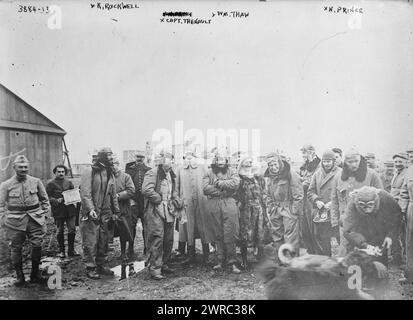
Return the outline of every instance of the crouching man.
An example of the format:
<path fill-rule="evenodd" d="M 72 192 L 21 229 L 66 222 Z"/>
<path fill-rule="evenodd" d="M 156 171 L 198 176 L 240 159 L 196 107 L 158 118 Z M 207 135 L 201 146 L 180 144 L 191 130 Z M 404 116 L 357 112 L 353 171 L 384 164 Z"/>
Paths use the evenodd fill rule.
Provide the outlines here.
<path fill-rule="evenodd" d="M 176 176 L 172 169 L 172 153 L 161 152 L 157 157 L 156 161 L 158 166 L 146 172 L 142 186 L 142 193 L 145 199 L 144 204 L 145 208 L 144 217 L 146 228 L 145 234 L 147 262 L 148 269 L 152 279 L 156 280 L 160 280 L 164 278 L 163 274 L 172 273 L 175 271 L 168 266 L 173 246 L 175 214 L 175 207 L 177 200 L 176 183 L 175 185 Z"/>
<path fill-rule="evenodd" d="M 40 275 L 39 268 L 41 257 L 41 247 L 43 238 L 46 231 L 45 216 L 48 211 L 50 206 L 47 194 L 44 186 L 40 179 L 28 175 L 29 165 L 28 159 L 22 155 L 18 155 L 13 164 L 15 175 L 8 180 L 0 184 L 0 220 L 2 225 L 4 224 L 6 228 L 7 237 L 10 242 L 12 264 L 15 268 L 17 277 L 16 286 L 23 286 L 25 282 L 22 265 L 22 249 L 27 235 L 31 245 L 31 251 L 32 269 L 30 278 L 32 282 L 41 282 L 42 279 Z"/>
<path fill-rule="evenodd" d="M 81 182 L 81 200 L 82 204 L 81 211 L 80 231 L 82 236 L 83 258 L 86 265 L 86 273 L 89 278 L 94 279 L 100 279 L 102 275 L 113 275 L 113 273 L 105 264 L 109 237 L 108 228 L 108 223 L 110 219 L 118 217 L 120 212 L 115 186 L 115 181 L 112 168 L 113 164 L 113 154 L 110 148 L 103 148 L 98 153 L 96 163 L 82 173 Z"/>
<path fill-rule="evenodd" d="M 397 202 L 388 192 L 372 187 L 365 186 L 354 191 L 351 196 L 351 200 L 347 208 L 347 213 L 344 222 L 344 227 L 343 234 L 349 243 L 350 249 L 355 248 L 366 249 L 374 253 L 378 246 L 382 251 L 377 253 L 377 260 L 387 266 L 388 251 L 391 247 L 395 235 L 401 218 L 401 210 Z"/>

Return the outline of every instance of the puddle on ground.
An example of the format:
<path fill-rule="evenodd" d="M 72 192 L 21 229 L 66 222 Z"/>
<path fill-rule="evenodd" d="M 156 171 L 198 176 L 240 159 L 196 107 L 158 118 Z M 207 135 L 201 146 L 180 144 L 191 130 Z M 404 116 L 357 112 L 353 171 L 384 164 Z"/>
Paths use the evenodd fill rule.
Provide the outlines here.
<path fill-rule="evenodd" d="M 144 261 L 135 261 L 133 264 L 135 272 L 137 273 L 145 269 Z M 118 265 L 111 269 L 115 274 L 115 276 L 120 277 L 121 277 L 121 271 L 122 265 Z M 129 268 L 127 266 L 126 271 L 126 276 L 128 277 L 129 272 Z"/>

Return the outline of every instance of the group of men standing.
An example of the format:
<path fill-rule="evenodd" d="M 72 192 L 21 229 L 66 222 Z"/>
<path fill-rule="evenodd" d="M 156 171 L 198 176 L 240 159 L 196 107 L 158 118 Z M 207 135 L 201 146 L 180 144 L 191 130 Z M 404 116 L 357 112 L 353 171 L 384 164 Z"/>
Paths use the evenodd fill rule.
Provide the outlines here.
<path fill-rule="evenodd" d="M 209 168 L 197 161 L 196 153 L 189 151 L 184 153 L 184 165 L 174 169 L 172 153 L 160 152 L 155 159 L 156 167 L 150 168 L 145 163 L 144 152 L 138 152 L 134 163 L 127 164 L 125 172 L 120 169 L 120 165 L 110 148 L 100 149 L 91 166 L 82 173 L 80 185 L 81 208 L 79 222 L 86 273 L 90 279 L 100 279 L 102 275 L 114 275 L 107 265 L 108 243 L 113 234 L 113 225 L 124 220 L 131 232 L 131 237 L 120 234 L 122 263 L 132 263 L 135 258 L 134 243 L 138 219 L 142 224 L 146 264 L 152 279 L 162 280 L 165 275 L 174 272 L 172 254 L 175 230 L 179 231 L 178 254 L 175 259 L 192 267 L 196 262 L 196 239 L 200 239 L 202 247 L 202 263 L 218 271 L 227 268 L 235 274 L 248 267 L 249 248 L 257 262 L 266 257 L 277 260 L 279 247 L 284 243 L 290 243 L 299 255 L 300 248 L 306 248 L 308 253 L 332 256 L 331 238 L 335 238 L 339 244 L 338 255 L 343 256 L 355 247 L 364 248 L 378 247 L 384 250 L 383 259 L 391 248 L 393 261 L 400 265 L 407 258 L 406 277 L 413 281 L 413 166 L 408 168 L 407 162 L 413 160 L 413 150 L 407 155 L 402 153 L 394 155 L 393 162 L 396 169 L 387 193 L 376 167 L 355 149 L 350 149 L 343 155 L 339 148 L 324 151 L 320 160 L 311 144 L 302 148 L 304 163 L 296 173 L 286 158 L 276 153 L 270 153 L 265 157 L 267 168 L 263 174 L 257 170 L 251 157 L 245 156 L 234 166 L 230 165 L 227 153 L 222 150 L 216 150 Z M 58 230 L 59 257 L 65 257 L 64 223 L 68 230 L 68 255 L 74 257 L 79 255 L 74 249 L 76 206 L 65 206 L 61 192 L 75 188 L 66 177 L 67 169 L 62 164 L 54 168 L 55 178 L 44 187 L 40 180 L 28 175 L 28 159 L 19 155 L 14 162 L 15 176 L 0 185 L 0 213 L 10 239 L 11 259 L 17 275 L 17 285 L 23 285 L 25 281 L 22 269 L 22 245 L 27 234 L 32 246 L 32 281 L 40 280 L 39 269 L 42 241 L 45 231 L 45 217 L 50 205 Z M 216 261 L 210 261 L 210 245 L 216 249 Z M 237 245 L 240 249 L 242 261 L 238 262 Z"/>
<path fill-rule="evenodd" d="M 309 205 L 304 207 L 303 236 L 303 246 L 311 253 L 331 255 L 331 235 L 339 241 L 338 255 L 343 256 L 355 247 L 364 248 L 370 246 L 379 247 L 382 251 L 381 261 L 387 266 L 387 258 L 390 254 L 393 262 L 397 266 L 404 266 L 406 278 L 411 282 L 413 278 L 413 252 L 412 248 L 413 216 L 412 180 L 413 176 L 413 149 L 405 153 L 397 153 L 392 158 L 392 162 L 386 161 L 384 169 L 379 168 L 375 161 L 375 155 L 371 153 L 364 156 L 354 149 L 349 150 L 345 153 L 343 162 L 341 162 L 341 150 L 337 148 L 324 152 L 320 167 L 313 172 L 306 196 Z M 328 211 L 331 223 L 320 220 L 320 215 Z M 316 158 L 314 147 L 306 148 L 313 154 L 308 162 Z M 300 170 L 304 178 L 308 172 L 305 165 Z"/>

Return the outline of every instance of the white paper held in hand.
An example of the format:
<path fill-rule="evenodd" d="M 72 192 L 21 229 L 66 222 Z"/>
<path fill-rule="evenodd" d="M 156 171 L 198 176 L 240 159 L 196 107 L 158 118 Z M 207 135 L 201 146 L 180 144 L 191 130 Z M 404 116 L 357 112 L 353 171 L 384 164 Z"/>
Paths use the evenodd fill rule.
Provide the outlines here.
<path fill-rule="evenodd" d="M 78 188 L 73 189 L 67 190 L 61 193 L 64 199 L 65 205 L 69 205 L 79 203 L 77 202 L 81 202 L 80 193 Z"/>

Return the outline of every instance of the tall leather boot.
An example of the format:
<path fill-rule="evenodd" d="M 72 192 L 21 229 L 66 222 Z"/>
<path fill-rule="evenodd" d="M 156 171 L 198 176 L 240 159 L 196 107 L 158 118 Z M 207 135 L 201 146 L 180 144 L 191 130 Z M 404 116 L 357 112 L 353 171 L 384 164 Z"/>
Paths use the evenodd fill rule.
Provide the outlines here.
<path fill-rule="evenodd" d="M 14 283 L 15 286 L 20 287 L 24 286 L 25 282 L 25 279 L 22 266 L 22 262 L 21 262 L 13 265 L 14 268 L 16 272 L 16 276 L 17 280 Z"/>
<path fill-rule="evenodd" d="M 80 254 L 76 252 L 74 248 L 75 238 L 76 234 L 74 233 L 68 233 L 68 255 L 69 257 L 73 257 L 80 256 Z"/>
<path fill-rule="evenodd" d="M 121 268 L 121 276 L 120 280 L 126 279 L 126 271 L 127 263 L 124 261 L 122 261 Z"/>
<path fill-rule="evenodd" d="M 188 256 L 183 262 L 182 260 L 182 264 L 186 264 L 190 266 L 193 266 L 196 262 L 196 254 L 195 245 L 188 245 L 187 250 L 188 248 Z"/>
<path fill-rule="evenodd" d="M 173 262 L 179 264 L 186 263 L 188 259 L 188 258 L 186 254 L 186 242 L 179 241 L 178 244 L 177 254 L 176 251 L 172 258 Z"/>
<path fill-rule="evenodd" d="M 210 255 L 210 251 L 209 244 L 207 243 L 202 243 L 202 261 L 203 265 L 207 265 L 210 264 L 209 255 Z"/>
<path fill-rule="evenodd" d="M 134 265 L 133 263 L 129 263 L 128 265 L 129 269 L 128 277 L 134 276 L 136 273 L 135 268 L 134 270 Z"/>
<path fill-rule="evenodd" d="M 59 249 L 58 257 L 61 258 L 65 258 L 65 250 L 64 237 L 64 233 L 62 232 L 63 233 L 58 233 L 56 238 L 58 243 Z"/>
<path fill-rule="evenodd" d="M 179 241 L 178 246 L 178 250 L 179 254 L 184 255 L 186 254 L 186 242 Z"/>
<path fill-rule="evenodd" d="M 143 240 L 144 246 L 143 250 L 143 254 L 146 255 L 147 250 L 146 247 L 146 242 L 144 232 L 142 231 Z"/>
<path fill-rule="evenodd" d="M 146 242 L 145 229 L 143 221 L 141 219 L 142 225 L 142 236 L 144 248 L 143 249 L 143 254 L 146 255 Z"/>
<path fill-rule="evenodd" d="M 41 247 L 32 247 L 32 268 L 31 272 L 30 279 L 32 283 L 40 283 L 44 282 L 44 280 L 41 276 L 39 269 L 40 262 L 41 258 Z"/>
<path fill-rule="evenodd" d="M 249 268 L 248 267 L 248 261 L 247 256 L 248 252 L 247 247 L 245 244 L 243 244 L 240 249 L 241 249 L 242 266 L 245 269 Z"/>
<path fill-rule="evenodd" d="M 131 262 L 132 261 L 135 259 L 134 248 L 134 241 L 136 234 L 136 227 L 135 225 L 132 232 L 133 240 L 132 242 L 128 242 L 128 256 Z"/>
<path fill-rule="evenodd" d="M 258 247 L 256 258 L 259 261 L 257 262 L 261 262 L 263 260 L 264 256 L 264 246 L 260 245 Z"/>

